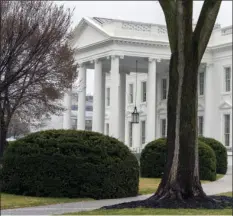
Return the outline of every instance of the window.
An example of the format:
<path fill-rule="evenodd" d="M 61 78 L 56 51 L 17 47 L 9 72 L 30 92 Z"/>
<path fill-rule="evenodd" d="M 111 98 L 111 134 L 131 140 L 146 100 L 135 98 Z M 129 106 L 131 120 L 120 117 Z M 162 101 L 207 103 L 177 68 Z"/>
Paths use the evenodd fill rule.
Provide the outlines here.
<path fill-rule="evenodd" d="M 204 95 L 204 72 L 200 72 L 202 73 L 199 73 L 199 95 Z"/>
<path fill-rule="evenodd" d="M 93 111 L 93 106 L 86 106 L 86 111 Z"/>
<path fill-rule="evenodd" d="M 161 137 L 164 137 L 162 138 L 166 137 L 166 119 L 161 119 Z"/>
<path fill-rule="evenodd" d="M 110 106 L 110 88 L 107 88 L 106 92 L 107 90 L 106 95 L 106 102 L 107 106 Z"/>
<path fill-rule="evenodd" d="M 129 103 L 133 103 L 133 84 L 129 84 Z"/>
<path fill-rule="evenodd" d="M 75 110 L 74 111 L 78 110 L 78 106 L 76 105 L 72 105 L 71 108 L 71 110 Z"/>
<path fill-rule="evenodd" d="M 163 100 L 167 99 L 167 79 L 162 79 L 161 94 L 161 99 Z"/>
<path fill-rule="evenodd" d="M 146 122 L 145 121 L 141 121 L 141 143 L 144 144 L 145 144 L 145 140 L 146 128 Z"/>
<path fill-rule="evenodd" d="M 72 117 L 71 122 L 71 128 L 75 130 L 77 129 L 77 119 L 73 119 Z"/>
<path fill-rule="evenodd" d="M 92 129 L 92 120 L 85 120 L 85 130 L 91 131 Z"/>
<path fill-rule="evenodd" d="M 141 90 L 142 94 L 142 102 L 146 102 L 146 85 L 147 83 L 146 82 L 142 82 L 142 92 Z"/>
<path fill-rule="evenodd" d="M 106 123 L 106 135 L 109 135 L 109 123 Z"/>
<path fill-rule="evenodd" d="M 225 146 L 230 146 L 230 114 L 225 114 L 224 117 L 224 140 Z"/>
<path fill-rule="evenodd" d="M 132 141 L 133 131 L 133 127 L 132 129 L 133 126 L 131 122 L 129 122 L 129 146 L 132 147 Z"/>
<path fill-rule="evenodd" d="M 229 67 L 225 67 L 225 92 L 230 92 L 231 90 L 231 68 Z"/>
<path fill-rule="evenodd" d="M 198 134 L 199 136 L 203 136 L 203 116 L 199 116 L 198 119 Z"/>

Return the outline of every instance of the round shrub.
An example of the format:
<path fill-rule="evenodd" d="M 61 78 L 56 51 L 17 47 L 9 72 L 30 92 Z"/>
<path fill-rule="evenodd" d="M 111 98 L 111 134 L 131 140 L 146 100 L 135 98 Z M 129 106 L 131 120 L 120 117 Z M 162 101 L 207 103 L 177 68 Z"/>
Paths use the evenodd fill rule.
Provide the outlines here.
<path fill-rule="evenodd" d="M 202 180 L 206 180 L 215 181 L 216 179 L 216 158 L 215 153 L 212 148 L 203 142 L 199 141 L 198 144 L 199 144 L 198 148 L 199 156 L 199 171 L 200 179 Z"/>
<path fill-rule="evenodd" d="M 141 176 L 144 177 L 157 178 L 161 178 L 163 174 L 167 159 L 167 149 L 166 140 L 165 138 L 161 138 L 147 144 L 145 148 L 143 149 L 140 160 L 140 168 Z M 214 181 L 216 178 L 216 159 L 214 151 L 207 145 L 206 144 L 199 141 L 199 167 L 200 179 Z"/>
<path fill-rule="evenodd" d="M 216 172 L 219 174 L 226 174 L 227 170 L 228 163 L 227 156 L 227 150 L 224 145 L 220 142 L 212 138 L 200 137 L 199 136 L 199 140 L 210 146 L 214 151 L 216 156 Z"/>
<path fill-rule="evenodd" d="M 2 190 L 9 193 L 35 196 L 56 197 L 87 197 L 96 199 L 115 198 L 135 196 L 138 192 L 139 174 L 139 167 L 137 159 L 123 143 L 114 138 L 94 132 L 87 131 L 65 130 L 50 130 L 33 133 L 10 144 L 4 154 L 3 160 L 2 179 Z"/>
<path fill-rule="evenodd" d="M 164 171 L 165 161 L 166 163 L 167 151 L 166 140 L 165 138 L 161 138 L 147 144 L 145 147 L 142 151 L 140 159 L 140 166 L 141 176 L 144 177 L 155 178 L 161 178 Z"/>

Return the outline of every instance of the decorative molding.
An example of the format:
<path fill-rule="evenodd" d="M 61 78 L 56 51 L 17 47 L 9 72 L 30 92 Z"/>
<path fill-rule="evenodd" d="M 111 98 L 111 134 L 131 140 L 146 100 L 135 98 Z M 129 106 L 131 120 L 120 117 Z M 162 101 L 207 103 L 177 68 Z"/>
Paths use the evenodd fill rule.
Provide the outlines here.
<path fill-rule="evenodd" d="M 122 25 L 121 28 L 125 30 L 139 31 L 144 32 L 151 32 L 151 24 L 137 23 L 130 22 L 124 21 L 123 23 L 122 21 Z"/>
<path fill-rule="evenodd" d="M 219 109 L 232 109 L 232 105 L 229 103 L 225 101 L 224 102 L 220 104 Z"/>
<path fill-rule="evenodd" d="M 198 104 L 198 111 L 204 111 L 205 110 L 205 106 L 203 104 L 199 103 Z"/>

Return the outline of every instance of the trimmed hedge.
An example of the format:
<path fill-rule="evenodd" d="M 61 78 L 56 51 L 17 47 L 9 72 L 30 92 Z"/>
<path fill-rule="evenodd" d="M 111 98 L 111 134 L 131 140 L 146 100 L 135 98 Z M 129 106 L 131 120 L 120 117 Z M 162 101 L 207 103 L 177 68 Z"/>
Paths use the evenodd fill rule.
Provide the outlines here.
<path fill-rule="evenodd" d="M 220 142 L 212 138 L 203 137 L 199 137 L 199 140 L 210 146 L 214 151 L 216 156 L 216 172 L 219 174 L 226 174 L 227 170 L 228 163 L 227 156 L 227 150 L 224 145 Z"/>
<path fill-rule="evenodd" d="M 167 151 L 166 138 L 161 138 L 147 144 L 145 148 L 143 149 L 140 160 L 140 167 L 141 175 L 142 177 L 161 178 L 163 174 L 167 159 Z M 200 166 L 199 167 L 200 179 L 203 180 L 208 180 L 212 181 L 216 180 L 216 159 L 214 151 L 209 146 L 204 143 L 199 141 L 199 162 Z"/>
<path fill-rule="evenodd" d="M 35 196 L 56 197 L 87 197 L 96 199 L 115 198 L 134 196 L 138 194 L 139 172 L 139 166 L 136 158 L 125 145 L 114 138 L 90 131 L 62 130 L 48 130 L 34 133 L 16 141 L 10 145 L 8 147 L 4 154 L 3 160 L 2 179 L 2 191 L 10 193 Z"/>

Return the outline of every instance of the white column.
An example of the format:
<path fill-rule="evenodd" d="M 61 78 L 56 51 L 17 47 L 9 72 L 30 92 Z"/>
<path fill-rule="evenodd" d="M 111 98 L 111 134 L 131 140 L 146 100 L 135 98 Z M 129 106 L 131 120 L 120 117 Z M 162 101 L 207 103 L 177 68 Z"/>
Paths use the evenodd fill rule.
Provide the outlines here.
<path fill-rule="evenodd" d="M 77 120 L 77 129 L 80 130 L 85 130 L 85 114 L 86 96 L 86 69 L 85 65 L 81 65 L 78 76 L 79 81 L 78 92 L 78 103 Z"/>
<path fill-rule="evenodd" d="M 147 86 L 147 111 L 146 130 L 146 143 L 147 143 L 156 139 L 156 96 L 156 59 L 149 59 L 148 71 Z"/>
<path fill-rule="evenodd" d="M 104 133 L 105 125 L 105 98 L 106 84 L 105 86 L 106 82 L 106 74 L 103 70 L 102 72 L 102 85 L 101 100 L 102 98 L 101 106 L 102 114 L 101 127 L 102 133 Z"/>
<path fill-rule="evenodd" d="M 63 117 L 63 129 L 71 129 L 71 113 L 72 97 L 72 90 L 69 90 L 65 93 L 64 98 L 64 106 L 66 110 L 65 111 Z"/>
<path fill-rule="evenodd" d="M 214 117 L 214 106 L 213 102 L 214 98 L 213 91 L 214 87 L 213 70 L 213 64 L 208 64 L 206 65 L 205 80 L 205 96 L 204 94 L 205 101 L 205 105 L 204 124 L 204 136 L 209 137 L 213 136 L 214 130 L 213 132 L 214 121 L 212 120 L 216 119 Z"/>
<path fill-rule="evenodd" d="M 125 115 L 126 97 L 126 73 L 125 71 L 121 71 L 120 74 L 120 80 L 119 97 L 119 140 L 125 143 Z"/>
<path fill-rule="evenodd" d="M 93 108 L 93 113 L 92 130 L 100 133 L 104 133 L 104 118 L 102 108 L 103 110 L 103 103 L 104 99 L 103 98 L 104 94 L 103 89 L 103 80 L 102 63 L 100 60 L 96 60 L 95 63 L 94 88 Z"/>
<path fill-rule="evenodd" d="M 111 71 L 110 102 L 110 108 L 111 112 L 110 119 L 110 135 L 118 139 L 123 142 L 124 142 L 125 125 L 125 75 L 124 71 L 120 74 L 119 68 L 120 64 L 120 60 L 119 56 L 112 56 L 111 59 Z"/>

